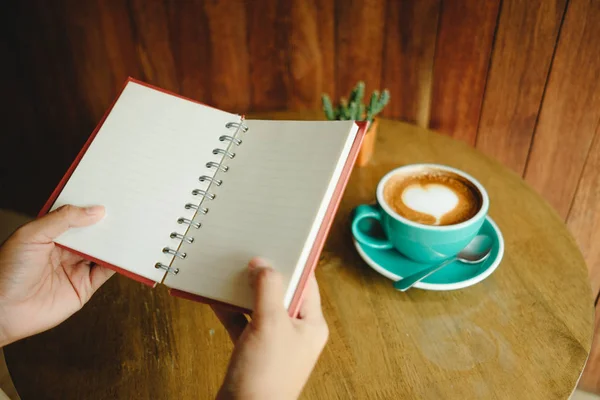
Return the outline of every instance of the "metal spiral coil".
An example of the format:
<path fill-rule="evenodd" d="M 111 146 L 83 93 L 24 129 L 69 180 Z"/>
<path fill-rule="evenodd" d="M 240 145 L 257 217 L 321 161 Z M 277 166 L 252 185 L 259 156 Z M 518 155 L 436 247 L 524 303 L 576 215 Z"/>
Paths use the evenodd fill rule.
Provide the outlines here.
<path fill-rule="evenodd" d="M 175 275 L 179 273 L 179 269 L 177 268 L 173 268 L 167 265 L 157 262 L 154 267 L 157 269 L 161 269 L 166 271 L 171 274 Z"/>
<path fill-rule="evenodd" d="M 231 129 L 231 128 L 235 128 L 236 130 L 240 129 L 244 133 L 248 131 L 248 127 L 242 122 L 229 122 L 226 124 L 226 128 Z"/>
<path fill-rule="evenodd" d="M 229 122 L 224 126 L 228 129 L 235 129 L 234 135 L 221 135 L 218 141 L 225 142 L 230 142 L 226 149 L 216 148 L 211 152 L 215 155 L 221 155 L 230 159 L 234 158 L 237 153 L 230 151 L 231 145 L 240 146 L 243 141 L 237 137 L 239 132 L 247 132 L 248 128 L 243 122 L 243 116 L 241 122 Z M 212 184 L 219 186 L 223 185 L 223 180 L 207 175 L 202 175 L 197 179 L 201 182 L 208 182 L 209 186 L 206 190 L 200 189 L 194 189 L 191 195 L 198 196 L 202 196 L 202 199 L 214 200 L 217 195 L 208 191 Z M 221 162 L 210 161 L 205 164 L 207 169 L 215 169 L 224 173 L 229 170 L 229 166 L 223 164 L 222 158 Z M 190 244 L 194 242 L 194 237 L 176 232 L 171 232 L 169 236 L 172 239 L 177 239 L 183 242 Z M 162 253 L 172 255 L 181 259 L 186 259 L 187 253 L 168 247 L 163 247 Z M 183 224 L 198 229 L 202 226 L 201 223 L 188 218 L 180 217 L 177 221 L 178 224 Z M 209 209 L 193 203 L 188 203 L 183 207 L 187 210 L 195 210 L 203 214 L 207 214 Z M 168 265 L 159 262 L 153 267 L 166 271 L 171 274 L 175 275 L 179 272 L 179 268 L 173 268 Z"/>
<path fill-rule="evenodd" d="M 214 148 L 216 149 L 213 149 L 212 153 L 215 155 L 221 154 L 226 156 L 231 159 L 232 159 L 235 157 L 236 153 L 230 152 L 226 150 L 218 148 Z"/>
<path fill-rule="evenodd" d="M 177 223 L 189 225 L 197 229 L 198 229 L 202 226 L 201 225 L 199 222 L 195 222 L 189 219 L 185 218 L 182 217 L 177 220 Z"/>
<path fill-rule="evenodd" d="M 193 243 L 194 241 L 194 237 L 183 235 L 176 232 L 172 232 L 170 235 L 170 238 L 173 239 L 178 239 L 183 241 L 187 243 Z"/>
<path fill-rule="evenodd" d="M 223 135 L 219 137 L 220 142 L 221 141 L 229 141 L 233 143 L 237 146 L 241 145 L 242 144 L 242 140 L 229 135 Z"/>
<path fill-rule="evenodd" d="M 216 197 L 216 195 L 205 190 L 198 189 L 194 189 L 192 192 L 192 195 L 197 196 L 202 196 L 210 200 L 214 200 Z"/>
<path fill-rule="evenodd" d="M 201 182 L 205 182 L 207 181 L 211 183 L 215 183 L 217 186 L 221 186 L 223 182 L 222 180 L 211 177 L 209 176 L 203 175 L 198 178 L 198 180 Z"/>
<path fill-rule="evenodd" d="M 206 168 L 215 168 L 220 170 L 223 172 L 227 172 L 229 168 L 228 166 L 225 166 L 215 162 L 210 162 L 206 163 Z"/>
<path fill-rule="evenodd" d="M 202 213 L 203 214 L 207 214 L 209 210 L 207 209 L 209 208 L 201 207 L 192 203 L 188 203 L 183 207 L 186 209 L 191 209 L 196 210 Z"/>
<path fill-rule="evenodd" d="M 172 249 L 168 247 L 166 247 L 162 249 L 162 252 L 166 254 L 169 254 L 173 255 L 182 259 L 186 258 L 187 254 L 185 252 L 181 252 L 177 250 Z"/>

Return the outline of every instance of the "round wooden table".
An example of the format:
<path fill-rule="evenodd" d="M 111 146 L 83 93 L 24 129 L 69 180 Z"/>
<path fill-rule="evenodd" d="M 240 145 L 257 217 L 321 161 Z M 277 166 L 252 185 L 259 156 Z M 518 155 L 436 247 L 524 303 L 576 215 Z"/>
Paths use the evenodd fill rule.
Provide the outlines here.
<path fill-rule="evenodd" d="M 381 120 L 374 158 L 369 166 L 355 169 L 345 194 L 317 270 L 326 318 L 330 328 L 330 340 L 302 396 L 307 399 L 472 399 L 567 399 L 576 385 L 591 347 L 593 324 L 593 302 L 583 258 L 557 214 L 515 174 L 466 145 L 444 136 L 403 123 Z M 153 290 L 121 276 L 114 276 L 83 310 L 57 328 L 6 347 L 7 364 L 22 398 L 83 399 L 131 398 L 140 399 L 212 399 L 221 383 L 232 347 L 227 335 L 208 306 L 169 296 L 163 287 Z M 485 281 L 467 289 L 448 292 L 413 290 L 403 293 L 393 290 L 391 282 L 367 266 L 353 248 L 348 223 L 350 212 L 357 204 L 373 202 L 376 184 L 386 172 L 401 165 L 419 162 L 443 163 L 465 170 L 483 183 L 491 198 L 490 214 L 503 232 L 506 244 L 504 259 L 498 269 Z M 270 113 L 259 116 L 267 118 L 296 119 L 320 118 L 319 114 Z"/>

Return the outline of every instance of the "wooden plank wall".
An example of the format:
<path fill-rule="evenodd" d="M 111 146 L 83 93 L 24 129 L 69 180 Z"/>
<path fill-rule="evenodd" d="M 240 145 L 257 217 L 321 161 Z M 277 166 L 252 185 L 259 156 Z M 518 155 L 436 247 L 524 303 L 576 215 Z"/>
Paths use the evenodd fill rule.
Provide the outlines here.
<path fill-rule="evenodd" d="M 261 0 L 251 1 L 68 0 L 7 2 L 0 17 L 0 51 L 3 55 L 0 71 L 5 102 L 4 129 L 0 136 L 2 187 L 0 206 L 32 214 L 38 210 L 128 76 L 133 76 L 232 112 L 319 108 L 322 91 L 341 97 L 359 80 L 367 82 L 367 90 L 389 87 L 392 100 L 384 115 L 438 130 L 470 144 L 504 163 L 528 182 L 552 204 L 576 238 L 589 265 L 595 296 L 600 290 L 600 68 L 600 0 Z M 600 391 L 600 361 L 583 375 L 582 386 Z M 597 346 L 591 360 L 600 360 Z"/>

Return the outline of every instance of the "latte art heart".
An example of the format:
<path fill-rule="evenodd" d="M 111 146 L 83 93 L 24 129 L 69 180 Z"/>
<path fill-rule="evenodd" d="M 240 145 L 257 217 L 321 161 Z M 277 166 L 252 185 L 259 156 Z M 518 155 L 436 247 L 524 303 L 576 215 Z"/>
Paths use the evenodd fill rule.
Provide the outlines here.
<path fill-rule="evenodd" d="M 422 168 L 392 176 L 386 183 L 383 192 L 383 199 L 397 214 L 413 222 L 428 225 L 453 225 L 466 221 L 476 215 L 482 205 L 482 195 L 473 183 L 464 177 L 453 172 L 434 168 Z"/>
<path fill-rule="evenodd" d="M 439 224 L 441 218 L 449 212 L 455 209 L 459 202 L 457 194 L 450 188 L 441 184 L 432 183 L 423 185 L 419 184 L 413 184 L 406 187 L 402 194 L 402 202 L 409 208 L 415 211 L 425 214 L 430 215 L 435 218 L 435 225 Z"/>

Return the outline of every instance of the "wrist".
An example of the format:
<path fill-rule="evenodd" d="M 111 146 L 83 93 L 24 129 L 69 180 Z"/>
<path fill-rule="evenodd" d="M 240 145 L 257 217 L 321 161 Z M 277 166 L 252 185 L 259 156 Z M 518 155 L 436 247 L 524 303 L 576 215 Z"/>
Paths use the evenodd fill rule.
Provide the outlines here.
<path fill-rule="evenodd" d="M 0 348 L 1 348 L 15 341 L 15 340 L 11 338 L 5 324 L 7 323 L 8 318 L 8 313 L 4 305 L 0 303 Z"/>

